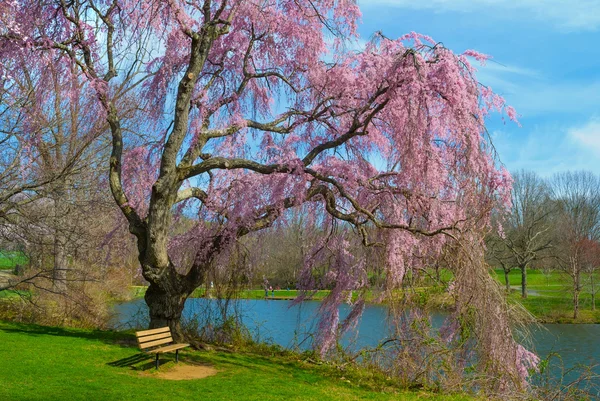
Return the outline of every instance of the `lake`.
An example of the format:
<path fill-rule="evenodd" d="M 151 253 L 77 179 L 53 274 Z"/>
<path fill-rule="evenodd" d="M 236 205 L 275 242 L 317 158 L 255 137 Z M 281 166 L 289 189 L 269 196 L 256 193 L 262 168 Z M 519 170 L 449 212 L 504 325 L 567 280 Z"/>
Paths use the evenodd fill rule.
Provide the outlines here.
<path fill-rule="evenodd" d="M 302 350 L 311 347 L 311 338 L 307 333 L 314 332 L 315 318 L 319 305 L 318 301 L 308 301 L 292 306 L 292 301 L 270 300 L 238 300 L 233 303 L 242 317 L 242 321 L 252 332 L 257 341 L 265 341 L 277 344 L 290 349 L 299 344 Z M 600 324 L 545 324 L 538 328 L 532 329 L 532 339 L 536 353 L 544 359 L 552 352 L 560 354 L 565 368 L 570 368 L 578 364 L 591 365 L 600 362 Z M 383 305 L 367 305 L 358 326 L 358 334 L 345 336 L 343 344 L 354 349 L 376 345 L 389 334 L 387 319 L 387 307 Z M 113 327 L 118 329 L 147 327 L 148 319 L 147 308 L 142 298 L 116 306 Z M 213 313 L 218 309 L 219 303 L 215 300 L 196 298 L 190 298 L 186 303 L 183 314 L 185 318 Z M 433 327 L 440 327 L 445 318 L 444 313 L 434 313 L 431 317 Z M 348 305 L 341 305 L 340 314 L 342 318 L 350 311 Z M 600 374 L 600 369 L 596 368 L 596 372 Z"/>

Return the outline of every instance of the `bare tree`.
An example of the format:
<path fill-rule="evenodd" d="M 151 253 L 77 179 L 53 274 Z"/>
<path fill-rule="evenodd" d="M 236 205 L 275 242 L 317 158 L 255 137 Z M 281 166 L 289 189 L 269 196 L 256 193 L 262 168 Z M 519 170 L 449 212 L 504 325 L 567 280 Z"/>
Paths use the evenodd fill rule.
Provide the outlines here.
<path fill-rule="evenodd" d="M 552 246 L 552 240 L 550 218 L 555 208 L 550 199 L 550 191 L 545 181 L 533 172 L 521 170 L 513 175 L 514 180 L 512 192 L 512 208 L 499 219 L 505 233 L 492 235 L 488 239 L 488 259 L 492 264 L 501 266 L 504 271 L 507 290 L 511 290 L 508 275 L 513 268 L 521 270 L 521 292 L 523 298 L 527 298 L 527 269 L 532 262 L 548 256 L 548 251 Z"/>
<path fill-rule="evenodd" d="M 84 248 L 91 213 L 107 208 L 110 193 L 107 183 L 101 184 L 103 172 L 97 167 L 108 156 L 110 142 L 101 140 L 101 135 L 107 132 L 109 126 L 99 113 L 95 96 L 84 96 L 79 91 L 88 83 L 75 73 L 75 67 L 65 57 L 58 55 L 51 64 L 42 68 L 19 57 L 12 59 L 11 78 L 4 83 L 0 96 L 0 221 L 3 237 L 11 242 L 20 242 L 24 248 L 37 247 L 36 253 L 42 252 L 44 263 L 34 263 L 36 271 L 31 272 L 31 277 L 51 277 L 53 292 L 66 292 L 67 272 L 73 268 L 73 257 L 79 248 Z M 47 260 L 51 259 L 51 275 Z"/>
<path fill-rule="evenodd" d="M 595 274 L 597 273 L 600 262 L 600 245 L 599 241 L 587 240 L 583 244 L 583 248 L 582 261 L 584 270 L 588 277 L 589 283 L 589 292 L 591 296 L 591 306 L 592 310 L 596 310 L 596 302 L 597 284 L 595 281 Z"/>
<path fill-rule="evenodd" d="M 553 195 L 559 208 L 555 237 L 558 245 L 553 253 L 556 266 L 572 280 L 574 319 L 578 317 L 580 307 L 579 302 L 580 294 L 583 288 L 582 275 L 586 269 L 586 260 L 585 255 L 590 243 L 600 240 L 600 180 L 598 176 L 586 171 L 560 173 L 554 176 L 552 182 Z"/>

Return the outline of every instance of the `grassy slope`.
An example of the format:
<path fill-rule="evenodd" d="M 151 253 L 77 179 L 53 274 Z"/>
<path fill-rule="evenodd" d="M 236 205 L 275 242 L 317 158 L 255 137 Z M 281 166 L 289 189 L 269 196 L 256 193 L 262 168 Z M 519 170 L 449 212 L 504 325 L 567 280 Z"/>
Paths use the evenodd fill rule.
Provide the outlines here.
<path fill-rule="evenodd" d="M 14 324 L 0 322 L 0 354 L 2 358 L 0 365 L 0 400 L 177 400 L 192 399 L 215 400 L 403 400 L 466 400 L 471 398 L 460 395 L 435 395 L 428 393 L 395 391 L 379 392 L 355 383 L 368 381 L 367 375 L 355 373 L 347 377 L 352 379 L 351 383 L 329 367 L 310 365 L 291 357 L 275 356 L 270 357 L 232 353 L 183 351 L 182 360 L 211 364 L 219 370 L 220 374 L 205 379 L 185 381 L 166 381 L 155 376 L 151 360 L 144 360 L 132 366 L 113 366 L 112 362 L 116 362 L 139 355 L 139 350 L 127 344 L 132 342 L 132 336 L 117 333 Z M 161 370 L 173 367 L 172 354 L 163 358 Z"/>

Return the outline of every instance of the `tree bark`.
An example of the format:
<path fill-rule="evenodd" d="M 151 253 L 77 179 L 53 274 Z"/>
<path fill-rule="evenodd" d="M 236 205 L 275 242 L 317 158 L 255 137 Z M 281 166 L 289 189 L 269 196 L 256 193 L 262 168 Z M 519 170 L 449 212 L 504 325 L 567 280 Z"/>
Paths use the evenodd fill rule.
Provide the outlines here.
<path fill-rule="evenodd" d="M 591 286 L 591 296 L 592 310 L 596 311 L 595 293 L 594 272 L 592 269 L 592 272 L 590 276 Z"/>
<path fill-rule="evenodd" d="M 580 276 L 578 272 L 576 272 L 575 277 L 575 281 L 573 297 L 574 311 L 573 315 L 573 319 L 577 319 L 579 314 L 579 307 L 580 285 Z"/>
<path fill-rule="evenodd" d="M 144 297 L 149 309 L 150 322 L 148 327 L 151 329 L 169 326 L 173 337 L 175 341 L 182 341 L 184 337 L 183 331 L 181 325 L 181 318 L 185 303 L 189 295 L 189 293 L 181 288 L 170 286 L 165 287 L 157 284 L 151 283 Z"/>
<path fill-rule="evenodd" d="M 53 286 L 53 290 L 57 292 L 62 293 L 66 292 L 67 269 L 68 259 L 67 254 L 65 251 L 65 244 L 63 243 L 63 239 L 61 235 L 57 232 L 54 239 L 54 264 L 52 274 Z"/>
<path fill-rule="evenodd" d="M 511 271 L 504 270 L 504 272 L 506 288 L 507 293 L 509 293 L 511 292 L 511 288 L 509 278 L 509 272 Z"/>
<path fill-rule="evenodd" d="M 68 212 L 65 198 L 67 193 L 66 182 L 62 180 L 58 183 L 52 198 L 54 210 L 53 225 L 53 245 L 54 261 L 52 274 L 53 286 L 53 290 L 60 293 L 66 292 L 67 273 L 68 263 L 68 256 L 66 248 L 67 243 L 67 239 L 64 234 L 65 226 L 65 219 Z"/>
<path fill-rule="evenodd" d="M 527 299 L 527 274 L 526 265 L 520 267 L 522 279 L 521 288 L 522 286 L 522 297 L 523 299 Z"/>
<path fill-rule="evenodd" d="M 143 276 L 150 284 L 144 297 L 149 309 L 150 329 L 168 326 L 170 327 L 174 340 L 179 342 L 183 341 L 185 337 L 181 325 L 182 314 L 186 301 L 193 291 L 205 282 L 208 263 L 192 269 L 189 273 L 185 275 L 178 273 L 177 268 L 169 261 L 168 267 L 158 268 L 150 264 L 146 261 L 142 263 Z M 215 254 L 219 251 L 209 249 L 203 247 L 208 253 Z M 149 246 L 146 252 L 151 248 L 153 242 L 149 241 Z"/>

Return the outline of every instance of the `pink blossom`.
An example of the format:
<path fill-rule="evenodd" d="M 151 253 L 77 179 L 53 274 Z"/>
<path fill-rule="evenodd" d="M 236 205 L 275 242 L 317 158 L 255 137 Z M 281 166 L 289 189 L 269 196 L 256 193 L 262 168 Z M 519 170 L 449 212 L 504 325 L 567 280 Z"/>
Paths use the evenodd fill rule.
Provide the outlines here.
<path fill-rule="evenodd" d="M 518 344 L 516 351 L 516 360 L 518 372 L 522 381 L 526 384 L 526 380 L 529 376 L 529 371 L 531 370 L 538 371 L 538 367 L 540 362 L 540 358 L 538 356 L 524 348 L 522 345 Z"/>
<path fill-rule="evenodd" d="M 462 53 L 462 55 L 472 57 L 482 64 L 480 65 L 485 65 L 486 61 L 492 58 L 491 56 L 478 52 L 474 50 L 467 50 Z"/>

